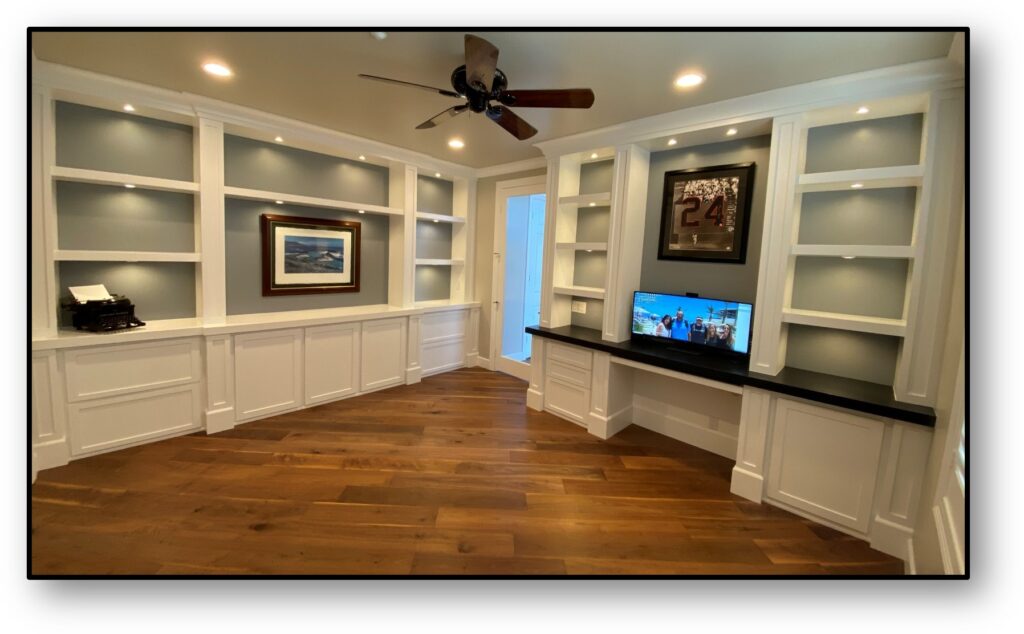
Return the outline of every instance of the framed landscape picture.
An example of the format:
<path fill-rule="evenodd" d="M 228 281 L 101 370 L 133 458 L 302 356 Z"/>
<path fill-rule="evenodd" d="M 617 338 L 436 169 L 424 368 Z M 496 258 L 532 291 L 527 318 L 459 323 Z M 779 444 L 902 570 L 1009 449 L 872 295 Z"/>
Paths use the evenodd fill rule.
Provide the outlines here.
<path fill-rule="evenodd" d="M 665 178 L 658 259 L 744 263 L 745 259 L 755 163 L 743 163 L 666 172 Z"/>
<path fill-rule="evenodd" d="M 359 292 L 360 234 L 360 223 L 335 220 L 264 214 L 261 217 L 261 231 L 264 296 L 322 293 Z"/>

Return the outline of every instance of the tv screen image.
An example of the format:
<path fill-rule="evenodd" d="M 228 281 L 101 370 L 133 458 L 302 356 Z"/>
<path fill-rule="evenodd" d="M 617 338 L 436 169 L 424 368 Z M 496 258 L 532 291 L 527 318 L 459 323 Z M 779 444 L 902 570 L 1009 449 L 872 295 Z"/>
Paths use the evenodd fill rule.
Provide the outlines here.
<path fill-rule="evenodd" d="M 634 293 L 632 331 L 636 335 L 673 340 L 741 354 L 748 354 L 752 321 L 752 304 L 714 299 L 638 291 Z"/>

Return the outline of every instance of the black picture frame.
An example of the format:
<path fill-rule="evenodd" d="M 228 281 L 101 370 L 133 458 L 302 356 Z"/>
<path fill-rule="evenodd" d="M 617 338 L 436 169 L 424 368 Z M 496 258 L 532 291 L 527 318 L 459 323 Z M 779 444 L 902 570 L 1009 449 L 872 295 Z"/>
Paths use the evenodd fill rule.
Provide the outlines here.
<path fill-rule="evenodd" d="M 671 171 L 665 173 L 661 222 L 657 256 L 659 260 L 692 261 L 744 264 L 746 257 L 755 163 L 748 162 Z M 693 246 L 688 248 L 681 239 L 682 232 L 675 230 L 685 223 L 692 223 Z M 688 195 L 684 190 L 689 187 L 692 191 Z"/>

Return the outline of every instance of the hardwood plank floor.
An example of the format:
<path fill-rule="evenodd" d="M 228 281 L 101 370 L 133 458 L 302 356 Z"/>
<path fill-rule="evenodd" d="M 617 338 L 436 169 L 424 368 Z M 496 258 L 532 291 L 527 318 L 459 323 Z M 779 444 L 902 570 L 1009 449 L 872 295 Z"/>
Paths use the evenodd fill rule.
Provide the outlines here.
<path fill-rule="evenodd" d="M 480 369 L 465 369 L 425 379 L 420 384 L 392 389 L 254 422 L 212 436 L 199 433 L 92 457 L 41 473 L 32 488 L 32 572 L 41 575 L 122 574 L 161 575 L 342 574 L 545 575 L 813 575 L 902 574 L 903 562 L 871 549 L 866 543 L 769 506 L 750 503 L 728 493 L 731 461 L 634 426 L 605 442 L 566 420 L 525 408 L 525 382 Z"/>

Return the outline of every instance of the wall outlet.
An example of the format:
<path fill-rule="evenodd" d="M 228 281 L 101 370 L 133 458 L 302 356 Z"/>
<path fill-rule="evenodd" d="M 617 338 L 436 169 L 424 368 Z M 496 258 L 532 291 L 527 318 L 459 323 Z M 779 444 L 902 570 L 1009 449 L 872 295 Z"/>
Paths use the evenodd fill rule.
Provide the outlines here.
<path fill-rule="evenodd" d="M 581 314 L 586 314 L 587 310 L 587 303 L 583 301 L 572 301 L 571 306 L 571 312 Z"/>

